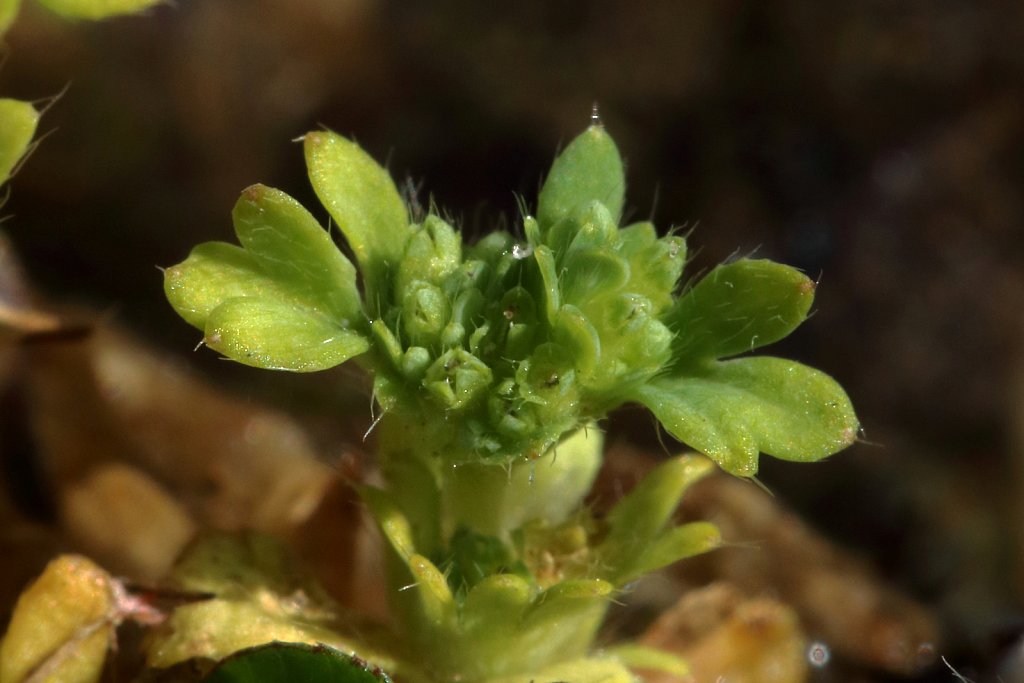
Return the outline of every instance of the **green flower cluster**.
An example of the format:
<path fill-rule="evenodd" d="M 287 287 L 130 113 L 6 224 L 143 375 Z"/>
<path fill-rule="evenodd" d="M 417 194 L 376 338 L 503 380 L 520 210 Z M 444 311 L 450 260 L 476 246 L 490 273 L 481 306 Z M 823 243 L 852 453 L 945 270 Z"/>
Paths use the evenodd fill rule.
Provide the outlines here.
<path fill-rule="evenodd" d="M 573 143 L 558 160 L 540 196 L 537 217 L 524 217 L 524 241 L 500 231 L 463 250 L 457 233 L 439 218 L 430 215 L 414 232 L 394 275 L 391 308 L 382 312 L 380 341 L 392 351 L 390 367 L 377 375 L 377 397 L 386 410 L 400 410 L 412 395 L 418 397 L 414 411 L 442 412 L 461 425 L 457 444 L 445 452 L 498 462 L 544 453 L 568 433 L 631 398 L 631 393 L 669 361 L 672 332 L 657 318 L 669 305 L 685 260 L 685 241 L 675 235 L 659 239 L 651 224 L 638 224 L 620 231 L 617 224 L 623 198 L 622 166 L 613 143 L 601 127 L 593 127 Z M 585 169 L 584 188 L 573 175 Z"/>
<path fill-rule="evenodd" d="M 390 176 L 355 144 L 327 131 L 306 135 L 305 148 L 312 184 L 351 247 L 363 284 L 359 293 L 356 270 L 311 214 L 284 193 L 260 185 L 247 189 L 236 206 L 233 219 L 242 248 L 218 242 L 198 246 L 184 263 L 166 270 L 166 293 L 181 316 L 204 331 L 208 346 L 248 365 L 303 371 L 321 370 L 355 357 L 374 374 L 375 397 L 384 412 L 429 423 L 428 448 L 449 465 L 476 462 L 503 464 L 543 454 L 574 430 L 628 401 L 647 405 L 670 433 L 738 475 L 754 475 L 759 451 L 792 460 L 818 460 L 853 441 L 858 425 L 846 393 L 828 376 L 799 364 L 772 358 L 732 358 L 784 337 L 807 317 L 815 284 L 797 270 L 765 260 L 744 259 L 718 267 L 690 289 L 679 294 L 687 244 L 678 234 L 660 237 L 650 222 L 619 227 L 624 195 L 623 166 L 615 145 L 602 126 L 594 125 L 574 140 L 556 160 L 538 198 L 536 215 L 522 217 L 522 239 L 498 231 L 469 246 L 449 223 L 434 213 L 413 224 Z"/>

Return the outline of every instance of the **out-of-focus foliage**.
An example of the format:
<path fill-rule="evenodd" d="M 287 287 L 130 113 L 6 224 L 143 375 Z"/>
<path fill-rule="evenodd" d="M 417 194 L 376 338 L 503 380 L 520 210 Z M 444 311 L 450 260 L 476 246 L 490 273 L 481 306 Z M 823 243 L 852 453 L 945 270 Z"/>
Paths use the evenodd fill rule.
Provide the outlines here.
<path fill-rule="evenodd" d="M 18 162 L 24 155 L 28 149 L 38 124 L 39 112 L 29 103 L 11 99 L 0 99 L 0 184 L 5 183 L 15 169 Z"/>
<path fill-rule="evenodd" d="M 88 559 L 78 556 L 61 556 L 53 561 L 42 575 L 21 596 L 0 647 L 0 683 L 22 683 L 29 679 L 43 683 L 94 683 L 99 680 L 108 651 L 113 641 L 115 606 L 112 581 L 109 575 Z"/>
<path fill-rule="evenodd" d="M 215 667 L 204 679 L 204 683 L 290 683 L 298 679 L 318 683 L 390 683 L 390 678 L 379 669 L 367 667 L 366 663 L 323 645 L 311 646 L 292 643 L 272 643 L 236 653 Z"/>
<path fill-rule="evenodd" d="M 35 0 L 41 5 L 67 19 L 76 20 L 80 19 L 95 20 L 101 20 L 123 15 L 138 13 L 160 4 L 166 0 Z M 13 22 L 17 15 L 22 0 L 0 0 L 0 35 Z"/>
<path fill-rule="evenodd" d="M 354 615 L 344 613 L 322 588 L 299 568 L 281 544 L 264 535 L 252 533 L 241 536 L 217 534 L 199 539 L 182 557 L 171 577 L 175 586 L 187 591 L 209 594 L 212 598 L 176 609 L 168 621 L 154 632 L 147 648 L 147 663 L 162 669 L 193 658 L 220 660 L 240 650 L 275 641 L 316 644 L 323 643 L 350 653 L 354 651 L 392 669 L 395 663 L 374 647 L 374 631 Z"/>

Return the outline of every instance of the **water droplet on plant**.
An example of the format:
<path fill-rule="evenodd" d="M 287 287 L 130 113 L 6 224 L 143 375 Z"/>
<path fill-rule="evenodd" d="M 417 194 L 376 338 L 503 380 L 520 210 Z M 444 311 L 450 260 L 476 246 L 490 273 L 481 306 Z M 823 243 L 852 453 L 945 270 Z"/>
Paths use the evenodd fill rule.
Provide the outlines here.
<path fill-rule="evenodd" d="M 532 246 L 516 244 L 512 248 L 512 255 L 514 259 L 520 260 L 525 259 L 532 255 L 533 250 Z"/>
<path fill-rule="evenodd" d="M 599 108 L 597 102 L 592 103 L 591 118 L 591 125 L 596 126 L 601 126 L 602 124 L 599 112 Z"/>
<path fill-rule="evenodd" d="M 819 641 L 815 641 L 808 646 L 807 656 L 808 662 L 814 667 L 821 668 L 828 664 L 830 657 L 830 651 L 827 645 Z"/>

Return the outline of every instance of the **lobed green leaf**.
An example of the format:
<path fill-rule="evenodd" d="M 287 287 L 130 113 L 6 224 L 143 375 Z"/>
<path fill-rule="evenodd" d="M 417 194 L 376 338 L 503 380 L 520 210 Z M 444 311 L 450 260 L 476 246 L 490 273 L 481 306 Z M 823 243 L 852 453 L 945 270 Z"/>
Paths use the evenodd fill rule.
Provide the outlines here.
<path fill-rule="evenodd" d="M 402 257 L 411 234 L 406 208 L 389 173 L 356 144 L 332 132 L 311 132 L 305 136 L 304 146 L 309 176 L 316 193 L 346 238 L 355 256 L 363 277 L 367 304 L 374 314 L 378 313 L 377 307 L 386 299 L 390 270 L 396 268 Z"/>
<path fill-rule="evenodd" d="M 291 300 L 297 298 L 285 285 L 267 276 L 258 266 L 252 256 L 240 247 L 222 242 L 207 242 L 194 247 L 188 258 L 180 264 L 167 268 L 164 274 L 165 294 L 175 311 L 190 324 L 203 331 L 210 313 L 225 300 L 241 297 L 253 296 L 282 300 Z"/>
<path fill-rule="evenodd" d="M 624 199 L 624 174 L 622 161 L 615 143 L 601 125 L 593 125 L 574 139 L 556 159 L 539 195 L 537 217 L 542 231 L 550 230 L 559 221 L 572 217 L 580 207 L 594 201 L 601 202 L 617 224 L 621 215 Z"/>
<path fill-rule="evenodd" d="M 362 312 L 356 282 L 355 269 L 312 215 L 298 202 L 283 192 L 261 185 L 254 185 L 244 190 L 233 211 L 233 222 L 239 240 L 258 266 L 271 278 L 283 284 L 293 296 L 315 310 L 326 312 L 339 322 L 346 323 L 362 319 Z"/>
<path fill-rule="evenodd" d="M 328 318 L 273 298 L 255 297 L 240 297 L 227 300 L 216 307 L 207 318 L 204 341 L 209 347 L 241 363 L 261 368 L 308 372 L 331 368 L 365 352 L 370 346 L 362 335 L 346 329 Z"/>
<path fill-rule="evenodd" d="M 846 393 L 830 376 L 798 363 L 773 357 L 754 357 L 709 364 L 692 375 L 660 377 L 635 390 L 635 399 L 650 409 L 669 432 L 676 438 L 710 457 L 726 470 L 741 477 L 756 474 L 759 451 L 790 461 L 817 461 L 845 448 L 855 440 L 858 422 Z"/>
<path fill-rule="evenodd" d="M 692 365 L 703 361 L 741 354 L 782 339 L 806 319 L 814 295 L 815 283 L 795 268 L 767 260 L 743 259 L 717 267 L 677 301 L 662 319 L 677 336 L 672 348 L 675 365 Z"/>
<path fill-rule="evenodd" d="M 204 343 L 234 360 L 257 367 L 307 372 L 330 368 L 368 350 L 368 341 L 351 327 L 362 328 L 364 323 L 353 267 L 311 215 L 297 202 L 283 192 L 256 184 L 243 192 L 233 211 L 235 230 L 244 248 L 216 241 L 198 245 L 184 262 L 165 270 L 165 292 L 172 306 L 189 323 L 205 331 Z"/>

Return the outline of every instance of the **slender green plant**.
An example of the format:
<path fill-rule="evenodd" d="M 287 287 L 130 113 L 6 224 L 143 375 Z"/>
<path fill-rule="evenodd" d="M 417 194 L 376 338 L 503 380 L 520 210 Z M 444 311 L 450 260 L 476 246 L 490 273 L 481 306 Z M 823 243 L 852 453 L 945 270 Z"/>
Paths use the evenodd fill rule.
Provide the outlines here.
<path fill-rule="evenodd" d="M 348 638 L 343 646 L 373 659 L 375 652 L 394 665 L 401 679 L 429 681 L 632 680 L 624 665 L 639 658 L 677 669 L 680 663 L 632 648 L 615 654 L 595 652 L 594 638 L 609 603 L 625 586 L 652 570 L 719 545 L 719 533 L 711 523 L 673 524 L 673 512 L 686 488 L 714 465 L 745 478 L 755 475 L 760 452 L 792 461 L 817 461 L 853 443 L 859 426 L 846 394 L 831 377 L 796 362 L 748 354 L 787 335 L 808 317 L 816 283 L 791 267 L 765 260 L 741 259 L 718 266 L 690 287 L 681 285 L 687 244 L 679 234 L 660 235 L 648 221 L 620 227 L 625 187 L 622 160 L 603 126 L 593 124 L 557 156 L 531 213 L 524 211 L 515 235 L 498 230 L 469 245 L 442 215 L 411 216 L 390 175 L 356 144 L 331 132 L 309 132 L 303 144 L 311 183 L 349 249 L 350 260 L 315 216 L 282 191 L 257 184 L 244 190 L 232 213 L 239 245 L 208 241 L 165 273 L 165 293 L 178 314 L 203 332 L 204 344 L 227 357 L 255 367 L 305 372 L 323 370 L 351 360 L 372 375 L 382 486 L 359 488 L 390 549 L 386 568 L 399 637 L 383 647 Z M 602 518 L 584 504 L 604 455 L 599 422 L 609 411 L 629 402 L 646 406 L 670 434 L 702 454 L 668 458 Z M 308 630 L 294 639 L 317 640 Z M 237 642 L 214 654 L 224 657 Z"/>

